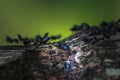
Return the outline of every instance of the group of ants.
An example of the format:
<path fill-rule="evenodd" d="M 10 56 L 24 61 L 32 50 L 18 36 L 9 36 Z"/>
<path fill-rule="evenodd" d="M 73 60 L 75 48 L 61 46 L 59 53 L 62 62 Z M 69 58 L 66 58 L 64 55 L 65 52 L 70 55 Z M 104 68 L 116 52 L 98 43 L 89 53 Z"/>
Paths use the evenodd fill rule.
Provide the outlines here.
<path fill-rule="evenodd" d="M 109 22 L 103 21 L 97 26 L 91 26 L 86 23 L 83 23 L 79 25 L 74 25 L 70 30 L 76 33 L 76 32 L 80 32 L 81 33 L 79 33 L 81 37 L 80 39 L 82 41 L 86 43 L 91 46 L 100 41 L 101 39 L 102 41 L 111 39 L 111 36 L 114 35 L 118 35 L 118 34 L 120 31 L 120 19 L 116 20 L 118 21 L 113 21 Z M 86 34 L 88 35 L 82 36 L 81 35 L 81 34 L 82 32 L 82 34 Z"/>
<path fill-rule="evenodd" d="M 119 18 L 117 21 L 113 21 L 109 22 L 103 21 L 97 26 L 90 26 L 90 25 L 86 23 L 82 23 L 79 25 L 74 25 L 74 26 L 70 28 L 70 32 L 71 31 L 75 33 L 81 31 L 79 32 L 83 32 L 83 33 L 88 35 L 86 38 L 85 36 L 81 38 L 81 42 L 82 41 L 91 45 L 93 45 L 100 40 L 105 40 L 111 38 L 112 35 L 115 35 L 120 32 L 120 26 L 119 28 L 120 20 Z M 6 39 L 5 39 L 7 43 L 14 43 L 18 44 L 21 43 L 25 46 L 31 45 L 31 44 L 35 46 L 38 45 L 42 45 L 46 44 L 51 40 L 56 40 L 61 38 L 61 35 L 57 35 L 49 36 L 49 34 L 47 31 L 43 36 L 39 35 L 38 35 L 34 38 L 23 37 L 19 34 L 17 34 L 17 38 L 13 39 L 11 37 L 7 36 L 6 35 Z M 64 43 L 63 42 L 63 41 L 59 42 L 55 42 L 58 44 L 54 44 L 58 47 L 62 47 L 60 46 L 63 45 L 63 48 L 68 49 L 68 46 Z M 96 36 L 101 36 L 101 38 L 97 38 Z M 88 36 L 93 36 L 89 38 Z"/>

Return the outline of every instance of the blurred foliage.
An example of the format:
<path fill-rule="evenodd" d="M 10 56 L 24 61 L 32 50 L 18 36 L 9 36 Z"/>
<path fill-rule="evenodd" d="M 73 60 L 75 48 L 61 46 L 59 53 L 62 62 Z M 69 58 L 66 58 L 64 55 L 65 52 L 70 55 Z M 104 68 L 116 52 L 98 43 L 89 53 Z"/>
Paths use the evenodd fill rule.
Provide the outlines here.
<path fill-rule="evenodd" d="M 120 16 L 120 0 L 0 0 L 0 41 L 7 35 L 9 35 L 13 37 L 15 37 L 18 33 L 23 35 L 24 36 L 32 37 L 35 35 L 40 34 L 42 35 L 46 32 L 52 33 L 50 35 L 62 34 L 62 39 L 66 37 L 72 33 L 69 30 L 69 28 L 75 24 L 80 24 L 78 23 L 86 22 L 91 25 L 95 25 L 99 23 L 104 20 L 106 21 L 110 21 L 118 19 Z"/>

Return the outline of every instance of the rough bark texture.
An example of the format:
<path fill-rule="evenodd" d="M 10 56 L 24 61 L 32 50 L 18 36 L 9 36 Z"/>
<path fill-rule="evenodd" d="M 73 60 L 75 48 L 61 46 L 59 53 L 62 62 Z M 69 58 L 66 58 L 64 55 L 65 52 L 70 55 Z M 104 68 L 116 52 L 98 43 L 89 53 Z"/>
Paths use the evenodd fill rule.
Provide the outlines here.
<path fill-rule="evenodd" d="M 120 80 L 120 63 L 119 65 L 120 59 L 120 40 L 119 35 L 117 36 L 112 36 L 111 39 L 107 40 L 101 41 L 95 45 L 91 47 L 88 51 L 82 52 L 82 53 L 79 57 L 80 63 L 77 63 L 74 58 L 76 55 L 74 51 L 76 50 L 76 51 L 80 52 L 80 50 L 82 42 L 80 42 L 81 35 L 80 37 L 79 33 L 78 33 L 64 40 L 65 44 L 67 44 L 70 48 L 70 50 L 65 51 L 56 47 L 52 44 L 39 46 L 40 47 L 36 50 L 38 51 L 32 51 L 26 50 L 23 48 L 22 48 L 18 50 L 10 50 L 5 49 L 0 51 L 0 79 L 3 80 Z M 65 66 L 67 65 L 65 64 L 69 65 L 69 68 Z"/>

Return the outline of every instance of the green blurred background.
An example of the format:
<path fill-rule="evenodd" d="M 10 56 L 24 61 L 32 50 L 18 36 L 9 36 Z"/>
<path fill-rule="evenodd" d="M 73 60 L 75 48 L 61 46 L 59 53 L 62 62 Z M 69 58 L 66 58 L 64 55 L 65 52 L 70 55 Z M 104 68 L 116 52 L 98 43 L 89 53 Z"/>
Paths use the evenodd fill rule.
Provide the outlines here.
<path fill-rule="evenodd" d="M 45 34 L 43 33 L 48 32 L 51 34 L 49 35 L 60 34 L 62 35 L 62 38 L 64 38 L 70 35 L 71 33 L 69 30 L 69 28 L 73 26 L 75 24 L 79 25 L 80 24 L 83 22 L 86 22 L 91 25 L 98 25 L 101 21 L 105 20 L 106 21 L 118 20 L 116 19 L 120 18 L 120 0 L 0 0 L 0 41 L 5 38 L 6 35 L 8 35 L 14 38 L 15 36 L 16 38 L 16 34 L 19 33 L 24 36 L 33 37 L 38 34 Z"/>

